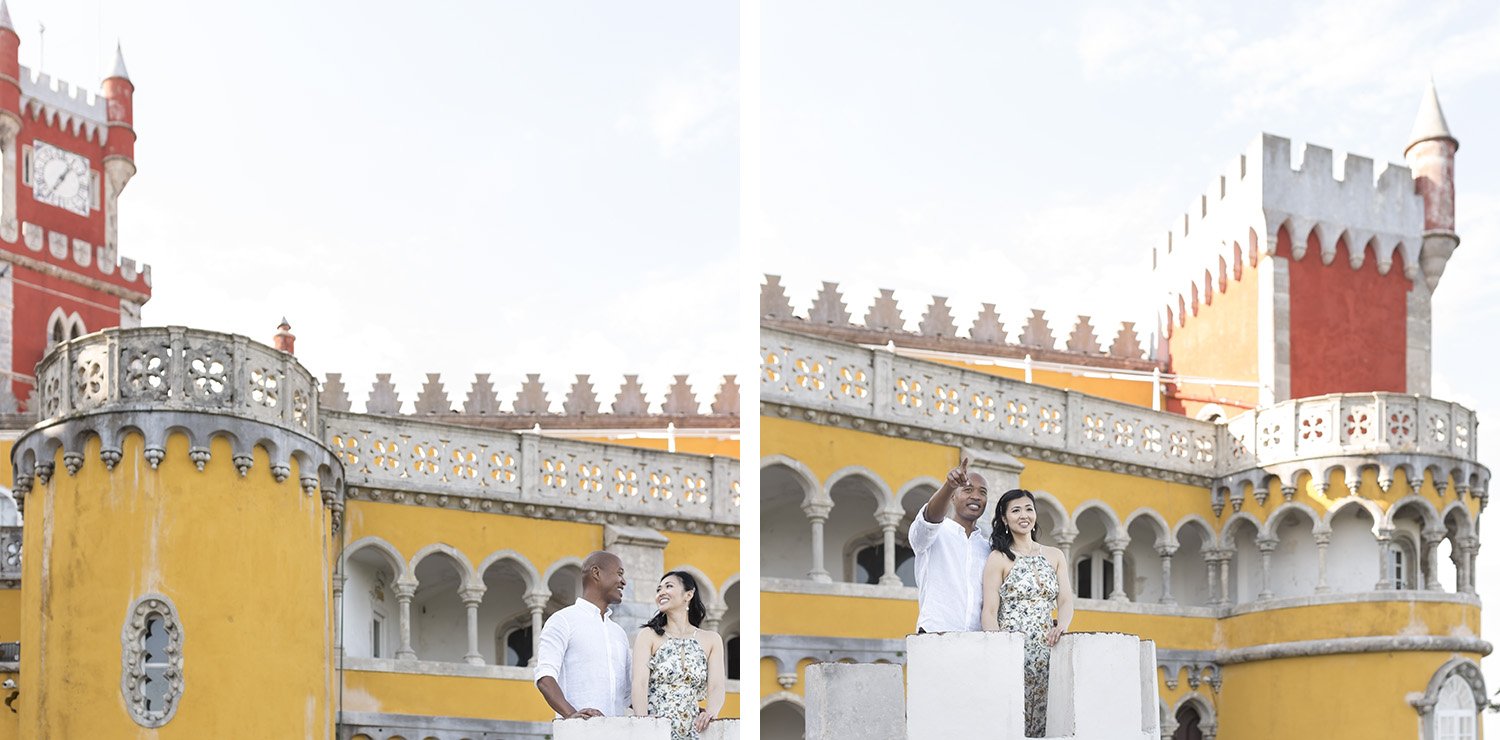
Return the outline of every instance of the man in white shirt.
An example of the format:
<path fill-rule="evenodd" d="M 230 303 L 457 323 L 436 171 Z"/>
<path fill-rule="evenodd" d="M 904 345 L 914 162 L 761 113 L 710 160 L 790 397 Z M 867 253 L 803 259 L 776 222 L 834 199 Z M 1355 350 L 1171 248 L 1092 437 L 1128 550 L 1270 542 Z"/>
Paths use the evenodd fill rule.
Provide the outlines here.
<path fill-rule="evenodd" d="M 957 468 L 950 471 L 941 487 L 936 491 L 913 522 L 909 531 L 909 543 L 914 552 L 919 605 L 918 632 L 978 631 L 981 627 L 982 583 L 984 565 L 991 548 L 988 539 L 976 526 L 987 505 L 987 482 L 980 474 L 968 472 L 968 462 L 965 458 Z"/>
<path fill-rule="evenodd" d="M 601 551 L 590 554 L 583 564 L 583 595 L 574 604 L 559 610 L 547 619 L 539 639 L 535 683 L 546 701 L 562 719 L 628 715 L 630 707 L 630 645 L 624 630 L 611 619 L 612 611 L 609 606 L 622 602 L 626 583 L 624 566 L 619 557 L 611 553 Z"/>

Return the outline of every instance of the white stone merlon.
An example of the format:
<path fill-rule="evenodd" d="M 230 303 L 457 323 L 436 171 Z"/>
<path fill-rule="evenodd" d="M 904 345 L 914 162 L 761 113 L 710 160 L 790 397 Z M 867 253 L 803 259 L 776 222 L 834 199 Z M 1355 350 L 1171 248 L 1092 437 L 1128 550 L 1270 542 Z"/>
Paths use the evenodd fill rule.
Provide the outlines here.
<path fill-rule="evenodd" d="M 874 664 L 818 663 L 807 667 L 805 671 L 805 740 L 906 740 L 902 669 L 900 665 Z M 947 691 L 951 701 L 951 685 Z M 911 734 L 912 740 L 920 736 Z"/>
<path fill-rule="evenodd" d="M 24 117 L 39 116 L 50 126 L 54 126 L 91 140 L 106 143 L 108 135 L 108 122 L 106 102 L 103 97 L 62 80 L 55 80 L 49 75 L 20 66 L 21 103 Z"/>
<path fill-rule="evenodd" d="M 1064 636 L 1053 651 L 1050 664 L 1051 674 L 1048 697 L 1047 737 L 1083 740 L 1123 740 L 1127 738 L 1151 739 L 1157 737 L 1158 720 L 1154 644 L 1132 635 L 1113 633 L 1077 633 Z"/>
<path fill-rule="evenodd" d="M 944 738 L 974 737 L 978 731 L 994 737 L 1022 737 L 1024 724 L 1023 683 L 1022 679 L 1023 639 L 1019 634 L 1004 632 L 974 632 L 914 635 L 907 638 L 908 702 L 908 737 L 912 740 L 940 740 Z M 960 693 L 974 691 L 988 698 L 984 701 L 955 701 Z M 812 716 L 809 704 L 809 723 Z"/>
<path fill-rule="evenodd" d="M 1302 145 L 1300 165 L 1294 168 L 1293 144 L 1287 139 L 1266 133 L 1254 137 L 1246 153 L 1236 158 L 1169 232 L 1165 244 L 1154 249 L 1153 266 L 1163 293 L 1165 311 L 1172 313 L 1173 322 L 1181 322 L 1183 308 L 1192 313 L 1195 301 L 1204 303 L 1217 289 L 1222 265 L 1229 271 L 1259 255 L 1274 254 L 1278 231 L 1285 226 L 1291 239 L 1290 254 L 1276 256 L 1297 260 L 1304 259 L 1310 235 L 1316 233 L 1323 253 L 1312 256 L 1330 264 L 1341 237 L 1349 249 L 1345 256 L 1356 269 L 1363 262 L 1366 246 L 1372 246 L 1378 269 L 1384 275 L 1392 265 L 1392 255 L 1400 249 L 1407 278 L 1415 279 L 1420 272 L 1419 259 L 1424 229 L 1424 201 L 1415 189 L 1411 170 L 1402 164 L 1386 163 L 1377 171 L 1371 158 L 1349 154 L 1342 159 L 1342 178 L 1335 176 L 1332 150 L 1320 146 Z"/>

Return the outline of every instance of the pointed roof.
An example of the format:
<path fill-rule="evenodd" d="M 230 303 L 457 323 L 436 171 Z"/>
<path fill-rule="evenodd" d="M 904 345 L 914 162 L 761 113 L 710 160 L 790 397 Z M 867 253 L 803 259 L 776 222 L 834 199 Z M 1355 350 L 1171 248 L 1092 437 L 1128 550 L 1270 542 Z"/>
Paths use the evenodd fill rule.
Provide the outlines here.
<path fill-rule="evenodd" d="M 117 40 L 117 47 L 112 70 L 107 78 L 119 78 L 129 80 L 129 76 L 126 68 L 120 43 Z M 5 0 L 0 0 L 1 4 Z"/>
<path fill-rule="evenodd" d="M 5 29 L 16 32 L 5 0 L 0 0 L 0 29 Z"/>
<path fill-rule="evenodd" d="M 1407 149 L 1419 142 L 1436 139 L 1448 139 L 1458 143 L 1448 128 L 1437 94 L 1434 81 L 1430 78 L 1420 106 Z"/>

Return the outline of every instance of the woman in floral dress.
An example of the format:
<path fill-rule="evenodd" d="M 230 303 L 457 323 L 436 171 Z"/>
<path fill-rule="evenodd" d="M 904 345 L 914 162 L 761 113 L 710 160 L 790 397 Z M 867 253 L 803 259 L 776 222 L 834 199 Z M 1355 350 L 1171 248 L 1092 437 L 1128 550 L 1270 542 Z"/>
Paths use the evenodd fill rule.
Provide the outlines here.
<path fill-rule="evenodd" d="M 636 636 L 632 658 L 632 709 L 635 715 L 669 718 L 672 723 L 672 740 L 696 740 L 722 708 L 725 697 L 725 665 L 723 639 L 718 633 L 699 629 L 706 612 L 695 577 L 683 571 L 673 571 L 664 575 L 658 585 L 656 595 L 657 613 Z M 706 707 L 698 703 L 706 700 Z"/>
<path fill-rule="evenodd" d="M 1046 727 L 1050 650 L 1067 630 L 1073 615 L 1072 593 L 1062 552 L 1057 548 L 1040 545 L 1032 538 L 1036 520 L 1035 497 L 1029 491 L 1015 489 L 1004 493 L 997 505 L 991 537 L 992 548 L 983 573 L 983 598 L 982 627 L 986 630 L 1002 630 L 1021 633 L 1025 636 L 1023 685 L 1026 737 L 1043 737 Z"/>

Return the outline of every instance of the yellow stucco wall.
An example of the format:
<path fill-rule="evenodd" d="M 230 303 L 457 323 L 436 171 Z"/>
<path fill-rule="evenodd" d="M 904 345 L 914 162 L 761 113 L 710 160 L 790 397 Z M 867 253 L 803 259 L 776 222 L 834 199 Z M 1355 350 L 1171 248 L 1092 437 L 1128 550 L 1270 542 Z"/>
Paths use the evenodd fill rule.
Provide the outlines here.
<path fill-rule="evenodd" d="M 343 673 L 343 710 L 351 712 L 374 712 L 519 721 L 551 721 L 553 713 L 530 680 L 507 679 L 351 670 Z M 730 718 L 739 717 L 739 693 L 728 693 L 720 716 Z"/>
<path fill-rule="evenodd" d="M 762 458 L 782 455 L 802 463 L 822 482 L 838 471 L 856 462 L 881 478 L 894 493 L 906 484 L 921 477 L 940 478 L 959 462 L 957 448 L 767 416 L 762 418 Z"/>
<path fill-rule="evenodd" d="M 331 737 L 333 730 L 330 582 L 332 567 L 331 521 L 318 495 L 303 494 L 296 468 L 283 484 L 274 482 L 265 453 L 257 449 L 251 474 L 241 478 L 232 463 L 230 445 L 220 438 L 211 444 L 212 458 L 200 473 L 189 459 L 186 437 L 171 436 L 159 471 L 143 460 L 141 437 L 127 434 L 122 445 L 123 458 L 112 472 L 100 464 L 97 438 L 86 445 L 82 470 L 69 476 L 58 454 L 56 473 L 47 486 L 38 482 L 28 498 L 23 570 L 21 732 L 27 738 L 130 738 L 147 734 L 129 717 L 121 691 L 121 634 L 131 602 L 148 593 L 160 593 L 174 601 L 182 625 L 184 689 L 175 718 L 150 737 L 171 738 L 222 737 L 227 727 L 264 737 Z"/>

